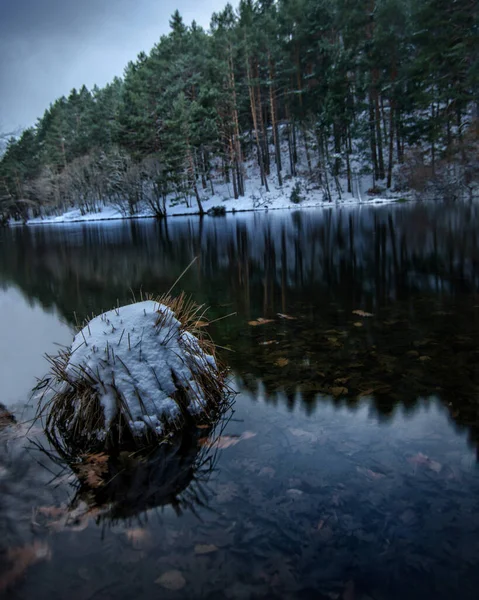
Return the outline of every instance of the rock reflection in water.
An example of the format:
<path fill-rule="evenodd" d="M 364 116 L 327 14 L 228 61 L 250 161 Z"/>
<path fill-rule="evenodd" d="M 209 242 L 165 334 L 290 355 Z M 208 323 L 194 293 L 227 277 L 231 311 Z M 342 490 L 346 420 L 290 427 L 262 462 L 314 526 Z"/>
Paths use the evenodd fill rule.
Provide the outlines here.
<path fill-rule="evenodd" d="M 88 456 L 82 462 L 70 465 L 79 479 L 74 485 L 76 490 L 75 495 L 69 505 L 69 510 L 76 510 L 81 503 L 95 509 L 100 521 L 117 521 L 123 519 L 141 518 L 142 514 L 149 510 L 170 506 L 178 516 L 185 510 L 195 511 L 197 507 L 206 505 L 207 501 L 206 485 L 214 466 L 214 454 L 199 441 L 206 435 L 203 430 L 187 431 L 176 438 L 172 444 L 164 444 L 144 452 L 125 452 L 104 462 L 102 457 L 88 461 Z"/>

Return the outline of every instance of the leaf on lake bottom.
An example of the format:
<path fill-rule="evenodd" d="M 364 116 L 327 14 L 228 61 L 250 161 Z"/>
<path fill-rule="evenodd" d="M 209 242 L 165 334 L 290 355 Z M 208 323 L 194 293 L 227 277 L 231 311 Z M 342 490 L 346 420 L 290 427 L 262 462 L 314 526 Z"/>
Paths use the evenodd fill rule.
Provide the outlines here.
<path fill-rule="evenodd" d="M 282 318 L 280 319 L 292 320 L 296 320 L 296 317 L 293 317 L 289 315 L 281 313 L 277 313 L 278 317 Z"/>
<path fill-rule="evenodd" d="M 289 363 L 289 359 L 283 357 L 279 357 L 275 362 L 275 366 L 276 365 L 280 367 L 284 367 L 288 365 Z"/>
<path fill-rule="evenodd" d="M 239 493 L 239 487 L 234 483 L 230 483 L 228 484 L 220 484 L 216 491 L 216 498 L 217 502 L 221 504 L 229 502 L 237 497 Z"/>
<path fill-rule="evenodd" d="M 346 584 L 344 588 L 342 596 L 342 600 L 355 600 L 356 596 L 355 591 L 355 586 L 354 581 L 349 580 Z"/>
<path fill-rule="evenodd" d="M 201 555 L 208 554 L 212 553 L 217 551 L 218 549 L 215 545 L 211 544 L 199 544 L 194 547 L 195 554 Z"/>
<path fill-rule="evenodd" d="M 133 546 L 137 548 L 150 541 L 150 536 L 149 532 L 145 529 L 141 528 L 132 528 L 126 530 L 125 534 L 127 538 L 132 544 Z"/>
<path fill-rule="evenodd" d="M 319 436 L 315 433 L 300 429 L 296 428 L 289 428 L 289 430 L 294 436 L 299 438 L 303 441 L 312 442 L 317 442 L 319 438 Z"/>
<path fill-rule="evenodd" d="M 220 436 L 212 441 L 208 438 L 201 438 L 199 441 L 200 445 L 209 447 L 210 448 L 225 449 L 234 446 L 239 443 L 239 442 L 256 436 L 256 433 L 248 431 L 244 431 L 241 435 L 235 436 L 231 435 Z"/>
<path fill-rule="evenodd" d="M 158 578 L 155 582 L 165 588 L 173 591 L 177 591 L 182 589 L 186 585 L 186 581 L 183 576 L 181 572 L 177 570 L 172 570 L 167 572 L 166 572 Z"/>
<path fill-rule="evenodd" d="M 442 465 L 438 462 L 431 459 L 427 456 L 421 453 L 419 453 L 407 459 L 412 465 L 422 465 L 427 467 L 436 473 L 440 473 L 442 469 Z"/>
<path fill-rule="evenodd" d="M 268 346 L 266 345 L 276 344 L 280 343 L 275 340 L 266 340 L 268 341 L 259 342 L 259 345 Z"/>
<path fill-rule="evenodd" d="M 11 564 L 10 568 L 0 577 L 0 592 L 5 590 L 13 585 L 18 579 L 22 577 L 26 570 L 31 566 L 38 562 L 51 559 L 51 551 L 49 545 L 44 542 L 38 541 L 32 543 L 21 547 L 9 549 L 7 552 L 7 559 Z"/>
<path fill-rule="evenodd" d="M 370 388 L 366 390 L 360 390 L 357 396 L 360 397 L 369 396 L 375 392 L 376 388 Z"/>
<path fill-rule="evenodd" d="M 332 395 L 336 397 L 349 394 L 348 393 L 348 388 L 340 386 L 336 386 L 338 387 L 332 387 L 328 390 Z"/>
<path fill-rule="evenodd" d="M 372 480 L 377 480 L 385 478 L 385 474 L 373 471 L 373 470 L 362 467 L 357 467 L 357 471 Z"/>
<path fill-rule="evenodd" d="M 48 506 L 41 506 L 36 509 L 37 513 L 46 517 L 55 518 L 62 517 L 66 512 L 66 507 Z"/>
<path fill-rule="evenodd" d="M 103 476 L 108 472 L 108 455 L 101 453 L 86 455 L 84 457 L 84 463 L 77 467 L 78 475 L 80 478 L 84 479 L 89 486 L 95 488 L 100 487 L 105 484 Z"/>
<path fill-rule="evenodd" d="M 107 463 L 109 458 L 107 454 L 103 453 L 97 453 L 93 454 L 87 455 L 84 457 L 86 458 L 86 462 L 97 465 Z"/>
<path fill-rule="evenodd" d="M 258 318 L 257 320 L 253 320 L 248 322 L 249 325 L 252 326 L 257 326 L 266 324 L 274 322 L 274 320 L 270 319 Z"/>
<path fill-rule="evenodd" d="M 360 328 L 358 327 L 363 327 L 363 323 L 359 322 L 354 322 L 353 324 L 354 326 Z"/>
<path fill-rule="evenodd" d="M 375 316 L 371 313 L 363 311 L 364 310 L 356 309 L 358 310 L 353 310 L 352 313 L 358 316 L 363 317 L 371 317 Z"/>
<path fill-rule="evenodd" d="M 275 469 L 274 469 L 270 467 L 264 467 L 259 471 L 258 475 L 261 476 L 266 476 L 270 478 L 272 478 L 274 477 L 276 472 Z"/>

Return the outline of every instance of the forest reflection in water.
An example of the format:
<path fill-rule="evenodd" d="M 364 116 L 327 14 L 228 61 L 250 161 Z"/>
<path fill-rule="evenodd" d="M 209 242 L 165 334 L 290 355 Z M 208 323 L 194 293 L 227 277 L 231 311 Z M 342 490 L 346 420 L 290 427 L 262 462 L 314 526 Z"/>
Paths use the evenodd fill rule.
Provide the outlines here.
<path fill-rule="evenodd" d="M 81 225 L 26 227 L 1 232 L 0 276 L 5 286 L 13 284 L 46 307 L 53 306 L 72 324 L 74 311 L 79 318 L 131 299 L 131 290 L 166 291 L 194 255 L 200 258 L 182 280 L 181 287 L 211 307 L 212 319 L 236 311 L 236 315 L 215 323 L 211 332 L 218 344 L 234 350 L 227 360 L 251 391 L 260 379 L 268 398 L 282 390 L 291 406 L 299 399 L 312 411 L 320 393 L 352 405 L 369 396 L 378 413 L 387 418 L 399 403 L 412 408 L 420 396 L 438 395 L 456 423 L 467 427 L 475 444 L 479 438 L 478 384 L 479 380 L 479 249 L 477 236 L 478 210 L 469 204 L 446 209 L 443 205 L 426 204 L 330 211 L 301 211 L 243 215 L 224 218 L 176 219 L 169 222 L 136 221 Z M 251 327 L 258 317 L 270 321 Z"/>
<path fill-rule="evenodd" d="M 478 211 L 472 206 L 447 207 L 431 204 L 329 211 L 302 211 L 185 219 L 21 228 L 0 231 L 0 283 L 20 312 L 29 309 L 17 302 L 18 290 L 36 309 L 31 314 L 38 319 L 39 303 L 55 318 L 73 326 L 75 320 L 130 300 L 132 291 L 164 292 L 195 255 L 199 258 L 181 281 L 181 288 L 211 307 L 211 319 L 237 313 L 210 326 L 213 338 L 224 349 L 239 394 L 233 415 L 218 427 L 219 442 L 202 429 L 170 449 L 134 459 L 123 455 L 107 462 L 89 457 L 70 465 L 25 444 L 26 426 L 0 422 L 0 586 L 10 579 L 9 598 L 61 599 L 154 597 L 179 598 L 296 598 L 373 600 L 476 597 L 478 584 L 479 481 L 474 454 L 479 440 L 478 395 Z M 8 376 L 26 379 L 37 366 L 21 360 Z M 18 317 L 3 322 L 3 334 L 15 338 Z"/>

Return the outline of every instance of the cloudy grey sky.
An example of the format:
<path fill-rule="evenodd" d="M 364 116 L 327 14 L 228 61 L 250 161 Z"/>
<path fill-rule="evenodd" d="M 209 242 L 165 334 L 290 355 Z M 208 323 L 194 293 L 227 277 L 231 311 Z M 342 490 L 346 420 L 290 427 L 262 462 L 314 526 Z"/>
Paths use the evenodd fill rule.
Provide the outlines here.
<path fill-rule="evenodd" d="M 188 25 L 194 18 L 203 27 L 208 28 L 211 14 L 225 6 L 226 0 L 101 0 L 0 0 L 0 132 L 33 125 L 52 101 L 85 83 L 90 89 L 95 83 L 102 86 L 116 75 L 122 75 L 124 66 L 142 50 L 148 51 L 169 28 L 168 21 L 175 8 L 179 10 Z"/>

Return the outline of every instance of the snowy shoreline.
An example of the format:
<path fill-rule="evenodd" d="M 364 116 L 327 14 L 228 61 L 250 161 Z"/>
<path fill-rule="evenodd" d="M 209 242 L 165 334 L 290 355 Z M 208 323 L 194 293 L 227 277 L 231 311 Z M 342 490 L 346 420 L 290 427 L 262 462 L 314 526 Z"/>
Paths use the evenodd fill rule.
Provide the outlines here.
<path fill-rule="evenodd" d="M 348 199 L 341 201 L 337 200 L 332 202 L 310 202 L 306 200 L 298 204 L 291 203 L 278 205 L 273 204 L 256 207 L 244 207 L 244 201 L 241 208 L 230 207 L 225 206 L 229 201 L 219 204 L 209 201 L 203 203 L 205 210 L 204 216 L 212 216 L 207 211 L 214 207 L 221 206 L 225 208 L 225 214 L 233 214 L 251 212 L 263 212 L 283 210 L 291 210 L 339 208 L 351 208 L 367 206 L 379 206 L 404 201 L 399 197 L 390 197 L 386 198 L 374 197 L 369 200 Z M 110 221 L 150 219 L 159 219 L 155 215 L 145 212 L 133 215 L 123 215 L 117 208 L 107 205 L 103 210 L 93 213 L 87 213 L 82 215 L 80 209 L 73 209 L 60 215 L 29 219 L 27 222 L 11 221 L 9 226 L 62 224 Z M 190 211 L 183 206 L 178 212 L 173 209 L 168 213 L 166 218 L 192 216 L 201 216 L 196 207 Z"/>

